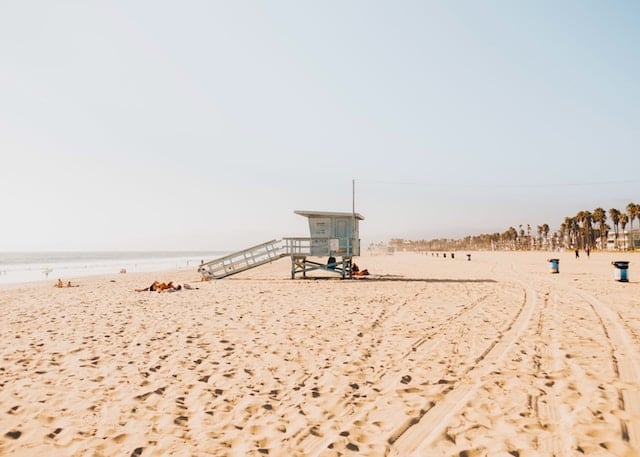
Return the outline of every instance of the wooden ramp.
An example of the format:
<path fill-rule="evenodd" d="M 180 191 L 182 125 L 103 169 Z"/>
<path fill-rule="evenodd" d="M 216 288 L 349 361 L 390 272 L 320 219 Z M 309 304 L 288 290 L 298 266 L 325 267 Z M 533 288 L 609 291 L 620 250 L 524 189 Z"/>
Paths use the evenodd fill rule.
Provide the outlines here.
<path fill-rule="evenodd" d="M 198 271 L 202 274 L 205 279 L 219 279 L 248 270 L 284 257 L 289 256 L 283 244 L 282 240 L 273 240 L 242 250 L 200 265 Z"/>
<path fill-rule="evenodd" d="M 276 239 L 239 251 L 217 259 L 201 264 L 198 269 L 205 280 L 224 278 L 274 261 L 286 257 L 291 257 L 291 279 L 295 279 L 296 275 L 307 277 L 306 273 L 316 270 L 323 270 L 327 272 L 340 275 L 343 279 L 352 277 L 352 247 L 355 241 L 347 238 L 344 242 L 344 246 L 340 246 L 339 240 L 326 237 L 303 238 L 295 237 L 289 237 L 281 239 Z M 325 263 L 309 260 L 308 257 L 324 257 L 329 259 Z M 336 256 L 342 257 L 336 260 Z"/>

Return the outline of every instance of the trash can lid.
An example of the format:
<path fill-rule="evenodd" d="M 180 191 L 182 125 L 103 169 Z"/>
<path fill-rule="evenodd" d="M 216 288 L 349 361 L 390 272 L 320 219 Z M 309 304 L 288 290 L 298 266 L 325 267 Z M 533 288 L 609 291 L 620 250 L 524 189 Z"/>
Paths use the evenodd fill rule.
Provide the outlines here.
<path fill-rule="evenodd" d="M 559 259 L 548 259 L 549 262 L 559 262 Z"/>
<path fill-rule="evenodd" d="M 611 263 L 617 268 L 621 268 L 625 269 L 629 267 L 628 266 L 630 262 L 628 261 L 615 261 Z"/>

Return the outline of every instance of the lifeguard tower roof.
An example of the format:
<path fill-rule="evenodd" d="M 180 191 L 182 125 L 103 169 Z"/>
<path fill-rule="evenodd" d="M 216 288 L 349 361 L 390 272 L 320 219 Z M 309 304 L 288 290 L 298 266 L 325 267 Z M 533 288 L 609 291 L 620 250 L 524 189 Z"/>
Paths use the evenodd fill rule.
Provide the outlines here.
<path fill-rule="evenodd" d="M 311 211 L 297 210 L 293 213 L 306 217 L 325 217 L 350 218 L 354 217 L 359 220 L 365 220 L 364 216 L 358 213 L 344 212 L 335 212 L 315 211 Z"/>

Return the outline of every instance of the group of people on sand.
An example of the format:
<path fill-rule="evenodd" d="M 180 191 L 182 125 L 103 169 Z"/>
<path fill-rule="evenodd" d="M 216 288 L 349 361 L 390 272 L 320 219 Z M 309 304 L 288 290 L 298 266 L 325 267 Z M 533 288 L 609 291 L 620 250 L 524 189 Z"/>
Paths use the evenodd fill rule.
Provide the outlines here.
<path fill-rule="evenodd" d="M 71 281 L 67 281 L 66 286 L 60 278 L 59 278 L 55 284 L 54 283 L 54 287 L 58 288 L 69 287 L 79 287 L 79 285 L 72 285 Z"/>
<path fill-rule="evenodd" d="M 164 282 L 160 282 L 156 280 L 149 286 L 145 288 L 139 289 L 135 289 L 136 292 L 150 291 L 165 292 L 174 292 L 182 290 L 183 288 L 180 284 L 176 285 L 173 284 L 173 280 L 167 283 Z M 184 289 L 192 289 L 194 288 L 185 282 Z"/>
<path fill-rule="evenodd" d="M 160 282 L 156 280 L 148 287 L 140 289 L 135 289 L 136 292 L 148 291 L 167 292 L 173 292 L 178 291 L 182 289 L 182 285 L 174 285 L 172 281 L 167 283 L 163 282 Z"/>
<path fill-rule="evenodd" d="M 135 289 L 136 292 L 148 291 L 167 292 L 173 292 L 182 290 L 183 288 L 180 284 L 176 285 L 171 281 L 167 283 L 155 280 L 150 286 L 140 289 Z M 72 287 L 80 287 L 76 284 L 72 284 L 70 280 L 66 284 L 59 278 L 53 286 L 57 288 Z M 194 288 L 185 282 L 184 289 L 192 289 Z"/>
<path fill-rule="evenodd" d="M 590 254 L 590 250 L 589 248 L 585 248 L 585 252 L 588 258 L 589 258 Z M 579 250 L 577 249 L 575 249 L 575 258 L 578 259 L 579 257 Z"/>

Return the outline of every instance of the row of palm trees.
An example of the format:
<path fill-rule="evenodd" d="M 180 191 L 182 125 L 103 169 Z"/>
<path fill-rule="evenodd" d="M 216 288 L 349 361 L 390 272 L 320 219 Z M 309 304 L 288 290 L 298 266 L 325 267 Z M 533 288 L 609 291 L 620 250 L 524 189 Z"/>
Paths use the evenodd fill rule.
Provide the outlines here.
<path fill-rule="evenodd" d="M 614 230 L 615 248 L 634 248 L 634 242 L 623 246 L 618 243 L 620 232 L 624 233 L 628 223 L 633 232 L 633 223 L 637 218 L 640 222 L 640 204 L 630 203 L 626 207 L 626 213 L 612 207 L 607 211 L 599 207 L 592 211 L 586 210 L 581 211 L 572 217 L 565 217 L 558 231 L 550 233 L 550 227 L 546 223 L 537 226 L 536 237 L 530 224 L 519 225 L 517 229 L 512 226 L 502 233 L 483 234 L 456 239 L 409 240 L 393 239 L 388 243 L 398 250 L 427 251 L 458 249 L 524 250 L 556 250 L 561 248 L 572 249 L 606 249 L 608 237 L 610 230 Z M 626 234 L 624 238 L 626 244 L 627 240 Z M 607 223 L 610 219 L 612 226 Z"/>
<path fill-rule="evenodd" d="M 630 231 L 633 232 L 633 223 L 636 218 L 640 221 L 640 205 L 635 203 L 629 203 L 626 207 L 626 213 L 614 208 L 609 209 L 608 213 L 612 226 L 607 223 L 607 212 L 602 208 L 596 208 L 591 212 L 587 210 L 578 212 L 574 217 L 566 217 L 560 226 L 560 233 L 566 244 L 576 248 L 590 249 L 595 248 L 605 249 L 610 229 L 614 230 L 615 247 L 619 248 L 620 231 L 625 232 L 628 223 L 630 226 Z M 632 240 L 630 248 L 634 248 L 634 244 Z"/>

